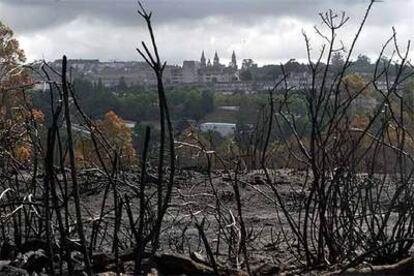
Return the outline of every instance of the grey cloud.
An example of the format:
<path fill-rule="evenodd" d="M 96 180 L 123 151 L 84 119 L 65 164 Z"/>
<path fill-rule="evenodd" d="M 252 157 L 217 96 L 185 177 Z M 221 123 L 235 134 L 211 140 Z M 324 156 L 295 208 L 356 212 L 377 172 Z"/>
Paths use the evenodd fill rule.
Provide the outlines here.
<path fill-rule="evenodd" d="M 211 54 L 218 49 L 223 58 L 230 56 L 232 50 L 236 49 L 241 58 L 255 58 L 262 64 L 293 57 L 304 58 L 302 28 L 312 32 L 312 25 L 319 24 L 318 12 L 332 8 L 337 11 L 345 10 L 352 17 L 345 32 L 345 40 L 351 38 L 370 0 L 179 0 L 146 0 L 145 6 L 154 12 L 154 20 L 158 40 L 169 63 L 179 63 L 184 59 L 198 59 L 202 48 Z M 99 58 L 105 60 L 117 59 L 132 60 L 137 58 L 134 48 L 141 39 L 147 39 L 144 23 L 136 14 L 137 7 L 136 0 L 0 0 L 0 19 L 14 29 L 29 57 L 33 59 L 45 57 L 49 59 L 59 58 L 64 52 L 74 58 Z M 414 0 L 387 0 L 376 4 L 367 23 L 361 52 L 377 52 L 380 45 L 390 32 L 391 26 L 395 25 L 402 33 L 401 42 L 414 37 L 410 28 L 413 24 L 411 13 L 414 7 Z"/>
<path fill-rule="evenodd" d="M 159 24 L 166 24 L 177 21 L 190 21 L 202 19 L 209 16 L 224 16 L 229 18 L 237 24 L 251 24 L 258 21 L 264 16 L 291 16 L 317 23 L 317 13 L 331 8 L 348 11 L 352 17 L 360 16 L 369 1 L 364 0 L 240 0 L 153 0 L 144 2 L 145 6 L 154 11 L 155 21 Z M 119 26 L 133 26 L 139 24 L 137 13 L 137 4 L 135 0 L 1 0 L 0 18 L 13 27 L 18 32 L 29 32 L 61 25 L 80 17 L 95 18 L 106 21 Z M 379 25 L 387 24 L 391 25 L 400 20 L 411 18 L 409 6 L 412 6 L 413 0 L 389 0 L 383 3 L 377 3 L 374 12 L 376 16 L 369 22 Z"/>

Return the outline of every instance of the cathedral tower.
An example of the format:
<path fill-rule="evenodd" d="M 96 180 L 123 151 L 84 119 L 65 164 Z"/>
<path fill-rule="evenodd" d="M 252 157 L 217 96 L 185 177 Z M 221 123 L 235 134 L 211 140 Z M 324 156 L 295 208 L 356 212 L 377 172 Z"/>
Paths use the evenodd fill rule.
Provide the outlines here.
<path fill-rule="evenodd" d="M 206 67 L 206 60 L 204 50 L 202 52 L 201 60 L 200 58 L 201 65 L 202 67 Z"/>
<path fill-rule="evenodd" d="M 228 65 L 232 68 L 236 69 L 238 68 L 237 64 L 237 60 L 236 55 L 234 50 L 233 52 L 230 65 Z"/>
<path fill-rule="evenodd" d="M 217 52 L 216 50 L 213 63 L 213 66 L 219 66 L 220 65 L 219 58 Z"/>

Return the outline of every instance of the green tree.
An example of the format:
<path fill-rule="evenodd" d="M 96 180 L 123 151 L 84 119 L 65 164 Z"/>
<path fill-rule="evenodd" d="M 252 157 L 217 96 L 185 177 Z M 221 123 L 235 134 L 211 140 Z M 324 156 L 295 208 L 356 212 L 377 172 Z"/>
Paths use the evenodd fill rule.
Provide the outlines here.
<path fill-rule="evenodd" d="M 28 131 L 27 122 L 36 117 L 43 118 L 43 113 L 31 109 L 29 100 L 25 94 L 25 90 L 30 87 L 32 82 L 29 70 L 23 66 L 26 60 L 24 52 L 19 46 L 19 42 L 14 37 L 14 32 L 0 21 L 0 139 L 4 142 L 0 145 L 16 155 L 14 156 L 21 161 L 26 161 L 31 155 L 31 148 L 32 144 Z"/>
<path fill-rule="evenodd" d="M 203 91 L 201 97 L 202 107 L 204 115 L 209 113 L 213 111 L 214 109 L 214 100 L 213 93 L 209 91 Z"/>
<path fill-rule="evenodd" d="M 22 65 L 26 60 L 24 52 L 19 46 L 19 42 L 14 37 L 14 32 L 0 21 L 0 99 L 0 109 L 1 119 L 5 119 L 5 117 L 12 118 L 11 110 L 21 105 L 23 100 L 23 96 L 19 87 L 30 84 L 30 76 L 27 70 Z"/>
<path fill-rule="evenodd" d="M 340 70 L 343 66 L 345 62 L 343 55 L 339 50 L 332 55 L 331 62 L 331 64 L 334 70 Z"/>
<path fill-rule="evenodd" d="M 240 73 L 240 80 L 243 81 L 251 81 L 253 79 L 252 74 L 250 70 L 251 69 L 243 69 Z"/>
<path fill-rule="evenodd" d="M 117 88 L 119 91 L 120 92 L 126 92 L 128 90 L 128 86 L 127 84 L 124 76 L 121 76 L 118 83 Z"/>
<path fill-rule="evenodd" d="M 357 60 L 353 63 L 354 67 L 354 71 L 361 72 L 369 72 L 373 70 L 373 66 L 372 66 L 370 58 L 368 56 L 360 54 L 359 56 L 358 54 Z"/>

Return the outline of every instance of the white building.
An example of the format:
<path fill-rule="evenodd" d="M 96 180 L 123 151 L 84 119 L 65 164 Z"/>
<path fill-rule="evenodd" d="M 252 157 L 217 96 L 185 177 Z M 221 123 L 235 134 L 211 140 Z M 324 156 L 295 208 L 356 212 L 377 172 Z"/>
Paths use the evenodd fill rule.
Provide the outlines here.
<path fill-rule="evenodd" d="M 200 124 L 200 131 L 204 132 L 215 131 L 213 132 L 218 132 L 221 136 L 225 136 L 234 135 L 236 128 L 236 124 L 232 123 L 223 123 L 211 122 L 208 122 Z"/>

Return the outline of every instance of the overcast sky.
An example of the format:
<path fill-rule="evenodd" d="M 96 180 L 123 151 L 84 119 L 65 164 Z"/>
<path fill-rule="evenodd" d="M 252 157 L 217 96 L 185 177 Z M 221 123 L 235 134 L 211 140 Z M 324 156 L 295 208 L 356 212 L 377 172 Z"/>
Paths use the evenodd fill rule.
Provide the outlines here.
<path fill-rule="evenodd" d="M 312 39 L 313 50 L 318 51 L 320 42 L 312 26 L 322 26 L 318 13 L 330 9 L 347 12 L 351 19 L 340 35 L 346 46 L 353 36 L 370 0 L 149 0 L 143 1 L 146 7 L 154 12 L 153 20 L 161 55 L 170 64 L 181 64 L 183 60 L 192 60 L 199 59 L 203 49 L 211 59 L 216 49 L 224 64 L 228 62 L 232 51 L 235 50 L 239 60 L 250 57 L 260 64 L 278 63 L 294 58 L 302 60 L 306 57 L 302 33 L 303 29 Z M 97 58 L 104 61 L 113 60 L 139 60 L 135 49 L 140 41 L 147 38 L 144 22 L 137 15 L 137 5 L 135 0 L 0 0 L 0 20 L 12 28 L 30 60 L 41 59 L 54 60 L 65 54 L 70 58 Z M 386 0 L 375 4 L 366 26 L 357 45 L 356 52 L 366 54 L 373 58 L 392 32 L 392 25 L 397 29 L 400 44 L 405 44 L 409 39 L 414 40 L 414 0 Z"/>

